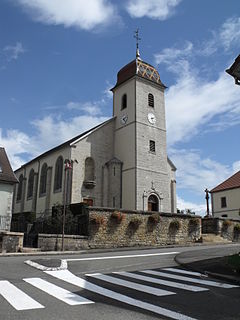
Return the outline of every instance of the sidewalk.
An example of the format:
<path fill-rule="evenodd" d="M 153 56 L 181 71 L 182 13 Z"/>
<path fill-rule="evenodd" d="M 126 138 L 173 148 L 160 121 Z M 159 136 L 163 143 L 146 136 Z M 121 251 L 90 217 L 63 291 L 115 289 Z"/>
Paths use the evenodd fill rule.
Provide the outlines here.
<path fill-rule="evenodd" d="M 201 273 L 218 279 L 227 281 L 235 284 L 240 285 L 240 273 L 237 273 L 228 263 L 228 257 L 224 257 L 216 258 L 211 259 L 199 260 L 194 257 L 189 256 L 189 252 L 184 252 L 182 253 L 181 253 L 175 257 L 175 261 L 183 267 L 192 271 L 196 271 Z"/>

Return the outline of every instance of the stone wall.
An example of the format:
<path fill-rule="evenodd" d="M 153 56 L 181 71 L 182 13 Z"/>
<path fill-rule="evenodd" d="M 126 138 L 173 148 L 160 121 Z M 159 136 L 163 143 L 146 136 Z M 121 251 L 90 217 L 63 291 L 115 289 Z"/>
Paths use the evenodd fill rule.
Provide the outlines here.
<path fill-rule="evenodd" d="M 176 244 L 185 244 L 195 242 L 201 238 L 201 218 L 193 215 L 173 214 L 135 211 L 127 212 L 123 210 L 117 211 L 112 209 L 98 208 L 89 208 L 89 217 L 90 221 L 89 228 L 89 248 L 107 248 L 118 247 L 141 246 L 156 246 Z"/>
<path fill-rule="evenodd" d="M 38 234 L 38 248 L 40 248 L 42 252 L 43 251 L 61 251 L 62 247 L 62 235 L 58 234 Z M 88 249 L 88 241 L 86 237 L 77 235 L 65 235 L 64 238 L 64 250 L 67 251 L 76 251 L 84 249 Z"/>
<path fill-rule="evenodd" d="M 208 218 L 203 218 L 202 221 L 202 233 L 212 233 L 217 235 L 221 235 L 222 237 L 231 241 L 240 241 L 240 221 L 231 219 L 217 218 L 210 217 Z"/>
<path fill-rule="evenodd" d="M 2 231 L 1 233 L 0 231 L 0 251 L 1 253 L 16 252 L 22 252 L 23 246 L 23 239 L 24 235 L 23 233 L 13 232 L 6 232 Z"/>

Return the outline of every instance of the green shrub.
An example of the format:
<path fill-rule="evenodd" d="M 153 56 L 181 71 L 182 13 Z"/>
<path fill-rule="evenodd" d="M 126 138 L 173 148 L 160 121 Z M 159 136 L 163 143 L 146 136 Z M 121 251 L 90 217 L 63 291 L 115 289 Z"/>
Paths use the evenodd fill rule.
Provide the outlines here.
<path fill-rule="evenodd" d="M 157 213 L 153 213 L 155 214 L 151 214 L 148 218 L 148 222 L 151 224 L 156 224 L 160 222 L 160 215 Z"/>
<path fill-rule="evenodd" d="M 141 219 L 137 217 L 133 217 L 129 223 L 129 227 L 132 229 L 137 229 L 140 225 L 142 222 L 142 220 Z"/>
<path fill-rule="evenodd" d="M 236 233 L 240 233 L 240 223 L 237 223 L 234 227 L 234 232 Z"/>
<path fill-rule="evenodd" d="M 180 221 L 178 220 L 173 220 L 170 222 L 169 229 L 173 231 L 178 231 L 180 228 Z"/>

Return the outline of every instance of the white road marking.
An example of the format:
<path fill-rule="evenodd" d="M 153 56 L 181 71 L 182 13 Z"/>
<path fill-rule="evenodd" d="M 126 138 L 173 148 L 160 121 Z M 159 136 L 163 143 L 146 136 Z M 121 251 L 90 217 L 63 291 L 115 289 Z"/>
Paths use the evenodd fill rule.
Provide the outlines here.
<path fill-rule="evenodd" d="M 172 295 L 176 294 L 176 293 L 169 291 L 152 287 L 140 284 L 114 277 L 98 273 L 94 273 L 96 274 L 86 274 L 86 276 L 92 277 L 98 279 L 111 283 L 122 286 L 139 291 L 158 296 L 163 296 Z"/>
<path fill-rule="evenodd" d="M 62 288 L 40 278 L 25 278 L 27 279 L 22 279 L 26 282 L 41 290 L 54 297 L 68 304 L 69 305 L 75 305 L 88 304 L 95 303 L 83 297 L 82 297 Z"/>
<path fill-rule="evenodd" d="M 145 270 L 140 272 L 146 273 L 151 275 L 160 276 L 173 279 L 185 281 L 195 283 L 204 285 L 217 287 L 222 288 L 232 288 L 239 287 L 236 285 L 232 285 L 218 282 L 205 280 L 201 279 L 192 278 L 183 276 L 175 275 L 157 271 L 149 270 Z"/>
<path fill-rule="evenodd" d="M 114 273 L 123 275 L 127 277 L 144 281 L 157 284 L 163 285 L 176 288 L 194 292 L 196 292 L 209 291 L 207 290 L 209 289 L 196 286 L 189 285 L 177 282 L 169 281 L 155 278 L 138 274 L 136 274 L 125 272 L 114 272 Z"/>
<path fill-rule="evenodd" d="M 170 255 L 174 255 L 180 253 L 178 252 L 164 252 L 166 253 L 161 253 L 143 254 L 132 255 L 114 256 L 97 257 L 85 258 L 69 259 L 65 259 L 65 261 L 83 261 L 100 260 L 117 259 L 131 258 L 146 257 L 155 256 Z"/>
<path fill-rule="evenodd" d="M 0 282 L 0 294 L 17 310 L 24 310 L 37 309 L 44 308 L 44 306 L 39 303 L 35 300 L 33 299 L 8 281 L 2 280 Z"/>
<path fill-rule="evenodd" d="M 173 272 L 178 273 L 190 275 L 197 276 L 205 276 L 204 274 L 197 272 L 189 271 L 181 269 L 169 268 L 165 268 L 161 269 L 161 270 Z"/>
<path fill-rule="evenodd" d="M 121 302 L 136 307 L 153 312 L 160 315 L 163 315 L 170 318 L 180 320 L 197 320 L 187 316 L 180 313 L 176 312 L 154 305 L 132 298 L 118 293 L 101 287 L 93 284 L 87 281 L 76 276 L 67 270 L 59 270 L 57 271 L 46 271 L 44 272 L 64 281 L 87 290 Z"/>

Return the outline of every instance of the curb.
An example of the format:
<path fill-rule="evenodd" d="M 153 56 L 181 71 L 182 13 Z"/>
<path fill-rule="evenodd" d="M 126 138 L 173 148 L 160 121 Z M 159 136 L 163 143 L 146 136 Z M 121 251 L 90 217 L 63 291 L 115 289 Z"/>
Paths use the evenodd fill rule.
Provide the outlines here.
<path fill-rule="evenodd" d="M 39 270 L 44 271 L 49 271 L 66 270 L 67 268 L 67 261 L 65 260 L 61 260 L 61 264 L 60 267 L 47 267 L 39 264 L 35 262 L 30 260 L 26 260 L 25 262 L 24 260 L 24 263 Z"/>
<path fill-rule="evenodd" d="M 195 268 L 189 265 L 189 263 L 180 262 L 182 261 L 177 257 L 182 254 L 181 253 L 177 255 L 176 255 L 174 259 L 177 264 L 190 271 L 190 270 L 193 271 L 201 273 L 204 276 L 209 276 L 217 279 L 226 281 L 236 285 L 240 285 L 240 279 L 236 277 L 223 274 L 215 273 L 205 270 L 203 272 L 203 270 L 199 268 Z M 197 260 L 200 261 L 204 261 L 204 259 L 202 260 Z"/>

